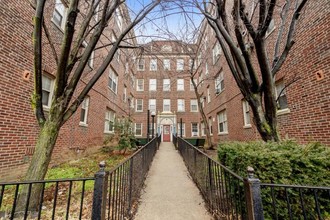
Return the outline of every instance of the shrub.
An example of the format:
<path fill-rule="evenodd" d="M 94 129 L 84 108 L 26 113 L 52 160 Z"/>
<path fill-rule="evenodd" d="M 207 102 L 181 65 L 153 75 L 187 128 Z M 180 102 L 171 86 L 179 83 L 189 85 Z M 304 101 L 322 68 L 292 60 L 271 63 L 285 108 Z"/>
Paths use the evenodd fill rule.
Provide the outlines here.
<path fill-rule="evenodd" d="M 330 149 L 317 143 L 302 146 L 293 141 L 288 140 L 280 143 L 248 142 L 228 142 L 220 144 L 218 150 L 219 161 L 237 174 L 243 177 L 247 176 L 246 168 L 251 165 L 255 170 L 255 175 L 263 183 L 270 183 L 296 185 L 330 186 Z M 269 187 L 262 189 L 263 202 L 266 219 L 275 218 L 276 214 L 278 218 L 287 219 L 288 217 L 286 197 L 284 188 L 278 189 L 274 189 L 273 194 L 276 198 L 277 213 L 273 212 L 272 203 L 271 191 Z M 308 190 L 303 190 L 304 201 L 307 214 L 306 215 L 312 219 L 315 217 L 315 208 L 314 191 Z M 288 189 L 292 212 L 294 216 L 301 216 L 301 207 L 299 194 L 299 190 L 294 190 Z M 329 217 L 330 210 L 329 203 L 329 199 L 323 199 L 323 192 L 317 192 L 320 199 L 320 206 L 323 213 L 324 217 Z"/>

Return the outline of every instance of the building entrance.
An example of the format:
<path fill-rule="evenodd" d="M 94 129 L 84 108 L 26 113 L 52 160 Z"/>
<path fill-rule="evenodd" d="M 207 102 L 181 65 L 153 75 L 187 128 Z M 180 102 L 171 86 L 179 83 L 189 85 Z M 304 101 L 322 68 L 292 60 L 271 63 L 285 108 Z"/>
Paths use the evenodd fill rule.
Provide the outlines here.
<path fill-rule="evenodd" d="M 171 140 L 171 138 L 170 125 L 163 125 L 163 141 L 166 142 L 170 142 Z"/>

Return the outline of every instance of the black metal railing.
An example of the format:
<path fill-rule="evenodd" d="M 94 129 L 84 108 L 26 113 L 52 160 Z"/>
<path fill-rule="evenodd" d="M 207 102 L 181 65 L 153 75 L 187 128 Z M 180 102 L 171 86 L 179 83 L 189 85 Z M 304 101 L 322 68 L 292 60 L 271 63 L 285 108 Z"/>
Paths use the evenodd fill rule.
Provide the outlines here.
<path fill-rule="evenodd" d="M 49 180 L 37 181 L 11 182 L 4 183 L 0 183 L 0 219 L 14 219 L 12 218 L 26 219 L 30 216 L 34 216 L 35 219 L 80 219 L 91 213 L 89 205 L 92 201 L 92 197 L 94 181 L 94 178 L 78 178 L 74 179 Z M 28 186 L 28 190 L 27 195 L 20 199 L 22 190 L 24 186 Z M 37 187 L 41 187 L 41 193 L 36 197 L 34 193 Z M 35 207 L 31 207 L 31 203 L 37 204 Z"/>
<path fill-rule="evenodd" d="M 161 140 L 159 136 L 152 140 L 116 167 L 110 171 L 105 171 L 105 162 L 100 162 L 100 171 L 95 174 L 95 177 L 85 178 L 66 179 L 35 181 L 13 182 L 0 183 L 0 219 L 91 219 L 95 220 L 112 219 L 130 219 L 135 210 L 140 193 L 148 170 Z M 27 192 L 22 200 L 22 188 L 27 188 Z M 36 196 L 35 192 L 36 188 L 42 190 Z M 32 207 L 32 203 L 37 205 Z"/>
<path fill-rule="evenodd" d="M 174 143 L 178 145 L 178 149 L 183 158 L 186 165 L 194 181 L 200 190 L 208 207 L 210 212 L 218 219 L 246 219 L 247 214 L 246 207 L 246 203 L 244 193 L 244 183 L 243 178 L 237 175 L 219 163 L 210 158 L 206 154 L 183 139 L 179 137 L 173 137 Z"/>
<path fill-rule="evenodd" d="M 276 184 L 271 184 L 261 183 L 263 207 L 265 218 L 278 219 L 330 219 L 330 187 L 301 186 L 292 185 Z"/>
<path fill-rule="evenodd" d="M 214 215 L 216 219 L 247 219 L 252 220 L 275 219 L 320 219 L 330 219 L 330 187 L 303 186 L 276 184 L 260 183 L 259 179 L 255 178 L 253 168 L 248 167 L 248 175 L 244 179 L 221 164 L 211 158 L 203 152 L 180 137 L 173 136 L 173 142 L 178 148 L 194 181 L 199 188 L 209 208 L 210 212 Z"/>
<path fill-rule="evenodd" d="M 113 220 L 120 219 L 131 219 L 136 210 L 138 200 L 140 196 L 141 189 L 143 188 L 144 181 L 154 156 L 159 146 L 160 140 L 160 136 L 153 139 L 143 147 L 123 162 L 109 172 L 104 171 L 104 165 L 100 164 L 100 170 L 96 175 L 94 194 L 94 198 L 92 219 L 109 219 Z"/>

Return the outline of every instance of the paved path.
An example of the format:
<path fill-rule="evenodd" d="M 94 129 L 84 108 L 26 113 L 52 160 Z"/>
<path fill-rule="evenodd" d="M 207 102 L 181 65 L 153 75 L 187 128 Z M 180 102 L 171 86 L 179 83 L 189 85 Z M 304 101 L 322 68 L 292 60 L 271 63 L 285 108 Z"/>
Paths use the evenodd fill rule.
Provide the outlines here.
<path fill-rule="evenodd" d="M 173 144 L 169 142 L 162 142 L 151 166 L 146 182 L 146 187 L 142 192 L 140 204 L 136 215 L 134 219 L 137 220 L 208 220 L 212 219 L 210 215 L 207 211 L 203 200 L 197 188 L 191 179 L 180 155 L 175 149 Z"/>

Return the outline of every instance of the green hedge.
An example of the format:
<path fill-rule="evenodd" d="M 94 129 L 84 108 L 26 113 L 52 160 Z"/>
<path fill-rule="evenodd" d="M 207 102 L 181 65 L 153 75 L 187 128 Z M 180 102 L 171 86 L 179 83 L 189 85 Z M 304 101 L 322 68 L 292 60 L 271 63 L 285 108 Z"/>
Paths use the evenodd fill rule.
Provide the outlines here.
<path fill-rule="evenodd" d="M 302 146 L 293 141 L 284 141 L 280 143 L 248 142 L 228 142 L 219 144 L 218 153 L 219 161 L 233 171 L 243 177 L 247 177 L 246 166 L 252 166 L 255 170 L 255 175 L 264 183 L 269 183 L 299 185 L 324 186 L 330 186 L 330 148 L 321 145 L 317 143 L 311 144 L 306 146 Z M 280 218 L 286 219 L 288 217 L 285 209 L 287 209 L 285 191 L 282 189 L 274 192 L 277 200 L 276 205 L 279 212 L 275 214 L 272 208 L 272 201 L 270 188 L 266 188 L 262 190 L 263 194 L 263 202 L 266 219 L 274 219 L 276 214 Z M 294 190 L 289 190 L 292 211 L 294 215 L 299 216 L 302 214 L 299 199 L 299 192 Z M 314 208 L 315 204 L 313 195 L 313 191 L 303 191 L 306 205 L 308 209 L 307 216 L 313 219 L 315 216 Z M 323 192 L 319 192 L 321 210 L 326 220 L 330 215 L 330 200 Z"/>

